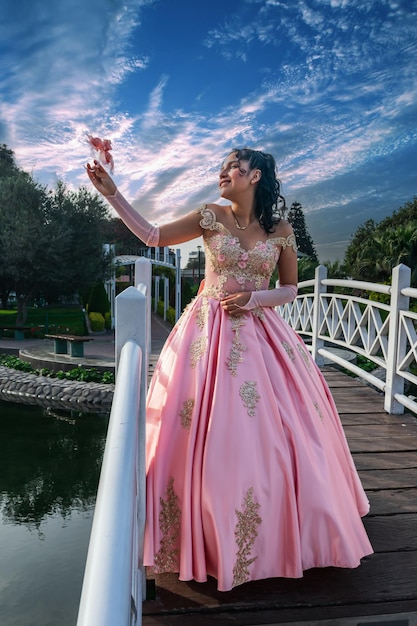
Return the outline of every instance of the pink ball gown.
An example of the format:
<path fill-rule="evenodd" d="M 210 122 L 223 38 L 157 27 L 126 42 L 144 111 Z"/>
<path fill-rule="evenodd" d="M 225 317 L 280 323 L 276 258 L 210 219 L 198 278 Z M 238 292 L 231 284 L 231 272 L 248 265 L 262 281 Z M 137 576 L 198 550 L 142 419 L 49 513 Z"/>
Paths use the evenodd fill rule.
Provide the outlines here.
<path fill-rule="evenodd" d="M 147 403 L 147 511 L 144 563 L 157 573 L 178 572 L 181 580 L 207 581 L 207 575 L 217 578 L 219 590 L 226 591 L 247 581 L 275 577 L 301 577 L 305 569 L 330 566 L 353 568 L 359 566 L 361 558 L 373 552 L 360 518 L 369 511 L 369 504 L 356 471 L 334 403 L 326 383 L 301 339 L 272 308 L 256 309 L 233 318 L 222 309 L 219 300 L 223 295 L 237 291 L 266 289 L 283 247 L 294 244 L 293 238 L 271 238 L 248 250 L 219 222 L 211 209 L 203 207 L 201 211 L 206 259 L 205 287 L 188 306 L 172 331 L 162 351 L 149 389 Z"/>

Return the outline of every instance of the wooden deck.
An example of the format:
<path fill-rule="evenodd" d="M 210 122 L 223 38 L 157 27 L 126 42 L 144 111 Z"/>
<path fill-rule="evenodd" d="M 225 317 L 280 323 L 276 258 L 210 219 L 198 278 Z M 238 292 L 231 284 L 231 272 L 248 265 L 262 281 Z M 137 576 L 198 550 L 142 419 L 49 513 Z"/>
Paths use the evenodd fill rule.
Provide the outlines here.
<path fill-rule="evenodd" d="M 364 522 L 375 551 L 374 555 L 367 557 L 359 568 L 352 570 L 342 570 L 331 568 L 310 570 L 300 580 L 272 579 L 248 583 L 225 593 L 217 592 L 215 580 L 202 584 L 191 582 L 179 582 L 176 575 L 167 574 L 156 577 L 156 599 L 143 604 L 143 626 L 210 626 L 231 626 L 268 625 L 301 622 L 314 624 L 328 619 L 327 626 L 340 625 L 383 624 L 391 626 L 415 626 L 417 622 L 417 418 L 409 414 L 397 416 L 386 414 L 383 409 L 383 400 L 380 394 L 360 381 L 346 376 L 335 369 L 328 368 L 323 372 L 330 386 L 341 417 L 354 459 L 371 504 L 371 512 Z"/>

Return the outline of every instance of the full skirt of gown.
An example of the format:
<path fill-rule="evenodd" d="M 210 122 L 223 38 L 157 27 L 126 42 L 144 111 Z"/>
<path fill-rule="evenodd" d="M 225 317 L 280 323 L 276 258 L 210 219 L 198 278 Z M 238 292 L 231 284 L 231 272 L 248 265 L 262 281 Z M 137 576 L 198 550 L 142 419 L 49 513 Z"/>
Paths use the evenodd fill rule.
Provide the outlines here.
<path fill-rule="evenodd" d="M 178 572 L 181 580 L 206 581 L 209 574 L 217 579 L 219 590 L 226 591 L 247 581 L 275 577 L 299 578 L 308 568 L 332 566 L 352 568 L 373 551 L 360 518 L 369 511 L 369 504 L 356 471 L 332 396 L 324 379 L 302 340 L 272 308 L 265 308 L 261 317 L 249 312 L 233 318 L 222 309 L 219 300 L 199 295 L 187 308 L 171 333 L 162 351 L 149 389 L 147 403 L 147 511 L 144 564 L 159 572 Z"/>

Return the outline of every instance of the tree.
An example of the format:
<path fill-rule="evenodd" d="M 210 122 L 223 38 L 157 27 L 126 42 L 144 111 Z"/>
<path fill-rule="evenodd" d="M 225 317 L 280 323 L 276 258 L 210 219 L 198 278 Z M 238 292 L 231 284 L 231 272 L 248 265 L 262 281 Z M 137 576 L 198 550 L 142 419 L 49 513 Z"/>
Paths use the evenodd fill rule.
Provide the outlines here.
<path fill-rule="evenodd" d="M 373 219 L 368 220 L 362 225 L 358 227 L 346 250 L 344 260 L 344 264 L 348 272 L 352 278 L 360 280 L 363 279 L 363 256 L 369 256 L 369 252 L 364 253 L 365 248 L 367 248 L 371 239 L 373 239 L 375 234 L 376 224 Z"/>
<path fill-rule="evenodd" d="M 41 296 L 51 301 L 62 295 L 73 295 L 108 276 L 110 262 L 103 250 L 103 224 L 108 218 L 108 206 L 97 196 L 82 188 L 76 192 L 69 192 L 63 183 L 59 182 L 56 189 L 49 192 L 33 180 L 31 176 L 14 166 L 13 153 L 2 145 L 0 152 L 0 289 L 3 308 L 7 306 L 8 295 L 15 290 L 18 308 L 17 325 L 25 324 L 26 308 L 32 298 Z"/>
<path fill-rule="evenodd" d="M 17 171 L 17 168 L 15 162 L 14 155 L 13 151 L 8 148 L 6 144 L 0 144 L 0 178 L 6 177 Z"/>
<path fill-rule="evenodd" d="M 45 196 L 45 191 L 41 186 L 34 182 L 28 174 L 19 171 L 12 176 L 0 178 L 0 257 L 2 289 L 3 294 L 11 290 L 15 290 L 18 309 L 17 318 L 17 324 L 24 324 L 26 317 L 26 307 L 30 298 L 34 296 L 43 283 L 48 280 L 53 280 L 51 269 L 58 265 L 60 245 L 62 244 L 62 233 L 45 228 L 45 221 L 42 207 Z"/>
<path fill-rule="evenodd" d="M 379 282 L 388 282 L 394 267 L 400 263 L 407 265 L 411 268 L 411 282 L 413 286 L 417 284 L 417 198 L 414 198 L 413 202 L 409 202 L 394 213 L 377 224 L 373 220 L 369 220 L 358 228 L 346 251 L 344 263 L 349 274 L 355 279 Z"/>
<path fill-rule="evenodd" d="M 7 308 L 7 305 L 10 293 L 13 289 L 12 278 L 8 269 L 1 245 L 1 239 L 0 242 L 0 297 L 2 308 Z M 3 143 L 0 147 L 0 180 L 11 175 L 17 171 L 13 152 Z M 2 231 L 5 227 L 5 224 L 2 224 Z M 0 217 L 1 215 L 1 208 L 0 210 Z"/>
<path fill-rule="evenodd" d="M 291 206 L 288 215 L 288 220 L 293 228 L 299 251 L 305 254 L 316 263 L 320 262 L 312 239 L 308 232 L 301 204 L 295 201 Z"/>
<path fill-rule="evenodd" d="M 106 243 L 115 244 L 116 250 L 116 255 L 140 255 L 142 250 L 147 247 L 124 223 L 120 218 L 111 218 L 106 221 L 103 226 L 103 238 Z"/>
<path fill-rule="evenodd" d="M 64 184 L 60 180 L 55 190 L 49 193 L 46 205 L 46 212 L 48 223 L 64 229 L 66 234 L 62 249 L 62 260 L 60 264 L 61 279 L 58 285 L 54 285 L 54 294 L 70 296 L 90 290 L 94 284 L 107 278 L 110 274 L 110 259 L 103 249 L 104 238 L 103 233 L 108 217 L 109 211 L 108 207 L 99 196 L 90 193 L 85 187 L 81 187 L 77 192 L 69 192 Z"/>
<path fill-rule="evenodd" d="M 337 260 L 333 262 L 329 261 L 324 262 L 324 265 L 327 269 L 327 277 L 332 278 L 347 279 L 348 277 L 344 264 Z"/>

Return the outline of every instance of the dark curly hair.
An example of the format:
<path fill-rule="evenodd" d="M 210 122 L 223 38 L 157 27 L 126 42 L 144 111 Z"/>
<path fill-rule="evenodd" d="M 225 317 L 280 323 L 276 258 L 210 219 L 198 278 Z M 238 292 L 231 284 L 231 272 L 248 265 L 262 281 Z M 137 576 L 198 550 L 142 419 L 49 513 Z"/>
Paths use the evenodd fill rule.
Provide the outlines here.
<path fill-rule="evenodd" d="M 274 232 L 274 227 L 285 214 L 285 199 L 281 194 L 281 185 L 279 180 L 276 176 L 276 163 L 274 157 L 270 154 L 248 148 L 243 148 L 239 149 L 235 148 L 229 154 L 236 153 L 237 162 L 248 160 L 250 169 L 259 169 L 262 175 L 257 187 L 255 197 L 255 214 L 262 228 L 269 234 Z"/>

